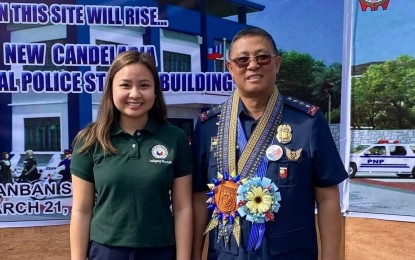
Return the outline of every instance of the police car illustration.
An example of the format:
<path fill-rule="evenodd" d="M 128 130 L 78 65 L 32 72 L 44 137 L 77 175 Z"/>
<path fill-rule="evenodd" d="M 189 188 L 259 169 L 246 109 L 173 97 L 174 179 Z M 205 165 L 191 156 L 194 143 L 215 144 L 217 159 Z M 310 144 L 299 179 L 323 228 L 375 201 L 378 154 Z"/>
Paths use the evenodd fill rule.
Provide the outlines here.
<path fill-rule="evenodd" d="M 394 173 L 400 177 L 407 177 L 411 175 L 415 178 L 415 144 L 403 144 L 398 141 L 379 140 L 377 144 L 365 144 L 359 145 L 353 148 L 350 155 L 350 160 L 349 175 L 351 178 L 355 176 L 357 172 L 368 172 L 372 173 L 381 172 L 389 172 Z"/>

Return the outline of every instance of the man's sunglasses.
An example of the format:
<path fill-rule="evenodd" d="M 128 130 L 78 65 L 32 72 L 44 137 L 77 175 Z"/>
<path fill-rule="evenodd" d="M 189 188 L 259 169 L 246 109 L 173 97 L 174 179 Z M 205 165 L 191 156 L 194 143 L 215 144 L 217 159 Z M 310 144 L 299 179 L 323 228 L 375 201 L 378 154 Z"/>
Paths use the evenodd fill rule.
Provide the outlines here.
<path fill-rule="evenodd" d="M 232 62 L 234 62 L 237 67 L 242 68 L 246 68 L 253 59 L 258 65 L 266 65 L 270 64 L 272 56 L 273 57 L 279 56 L 277 54 L 275 55 L 259 55 L 251 57 L 247 56 L 243 57 L 239 57 L 229 60 Z"/>

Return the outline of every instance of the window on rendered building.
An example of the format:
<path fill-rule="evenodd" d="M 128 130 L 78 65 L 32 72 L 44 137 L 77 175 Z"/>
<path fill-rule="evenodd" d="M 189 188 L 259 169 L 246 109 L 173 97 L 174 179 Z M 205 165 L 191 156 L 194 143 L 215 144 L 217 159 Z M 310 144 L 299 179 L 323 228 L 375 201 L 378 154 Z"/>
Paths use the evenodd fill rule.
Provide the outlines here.
<path fill-rule="evenodd" d="M 24 121 L 25 150 L 44 151 L 60 151 L 61 147 L 61 132 L 60 117 L 44 117 L 42 118 L 25 118 Z"/>
<path fill-rule="evenodd" d="M 191 70 L 191 56 L 186 54 L 177 53 L 168 51 L 163 51 L 163 71 L 166 72 L 190 72 Z"/>

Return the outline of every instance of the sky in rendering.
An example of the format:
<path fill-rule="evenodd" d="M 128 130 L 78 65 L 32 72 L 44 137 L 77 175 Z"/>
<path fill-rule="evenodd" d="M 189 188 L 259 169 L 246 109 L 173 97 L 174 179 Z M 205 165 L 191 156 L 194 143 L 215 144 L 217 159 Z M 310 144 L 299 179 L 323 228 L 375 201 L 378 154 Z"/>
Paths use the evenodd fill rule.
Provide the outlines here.
<path fill-rule="evenodd" d="M 377 11 L 371 11 L 369 7 L 365 12 L 360 8 L 359 0 L 352 0 L 350 9 L 352 13 L 348 16 L 344 16 L 344 0 L 316 0 L 312 1 L 306 0 L 256 0 L 255 2 L 265 6 L 264 11 L 248 15 L 248 24 L 254 25 L 264 28 L 272 34 L 277 43 L 278 47 L 284 50 L 293 50 L 303 53 L 309 53 L 314 59 L 321 60 L 327 65 L 334 63 L 342 63 L 343 37 L 344 23 L 352 23 L 351 41 L 351 59 L 352 65 L 356 65 L 378 61 L 392 60 L 403 54 L 415 57 L 415 1 L 401 0 L 390 0 L 387 10 L 383 10 L 381 6 Z"/>

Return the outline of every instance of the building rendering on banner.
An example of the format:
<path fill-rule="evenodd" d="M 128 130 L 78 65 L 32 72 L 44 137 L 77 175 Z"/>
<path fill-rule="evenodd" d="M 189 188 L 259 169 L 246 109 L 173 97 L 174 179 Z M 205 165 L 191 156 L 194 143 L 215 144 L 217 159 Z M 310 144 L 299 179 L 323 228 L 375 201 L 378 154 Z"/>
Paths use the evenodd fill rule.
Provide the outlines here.
<path fill-rule="evenodd" d="M 197 116 L 200 112 L 224 101 L 228 96 L 233 87 L 232 79 L 225 69 L 225 60 L 227 48 L 234 34 L 247 25 L 247 13 L 263 11 L 264 7 L 252 1 L 238 0 L 200 0 L 182 1 L 178 0 L 110 1 L 69 1 L 57 4 L 49 0 L 45 0 L 40 4 L 1 3 L 0 8 L 0 40 L 2 47 L 0 70 L 9 72 L 16 78 L 9 77 L 9 91 L 0 90 L 0 109 L 2 113 L 0 120 L 0 149 L 20 156 L 28 149 L 34 150 L 40 164 L 47 164 L 49 160 L 70 146 L 73 138 L 79 130 L 96 118 L 102 94 L 94 84 L 101 80 L 108 68 L 112 57 L 122 50 L 133 48 L 155 54 L 168 108 L 169 119 L 186 130 L 190 137 Z M 44 55 L 44 60 L 42 64 L 18 60 L 35 52 L 44 54 L 45 50 L 53 53 Z M 65 84 L 68 80 L 76 81 L 77 73 L 82 75 L 84 89 L 66 89 Z M 156 15 L 159 20 L 149 25 L 149 19 Z M 20 91 L 13 91 L 16 86 L 20 87 Z M 46 19 L 46 9 L 50 16 Z M 24 88 L 28 84 L 33 88 Z M 45 88 L 56 88 L 51 91 Z"/>

